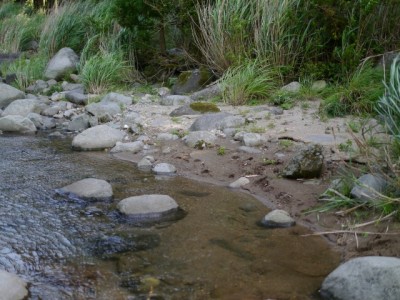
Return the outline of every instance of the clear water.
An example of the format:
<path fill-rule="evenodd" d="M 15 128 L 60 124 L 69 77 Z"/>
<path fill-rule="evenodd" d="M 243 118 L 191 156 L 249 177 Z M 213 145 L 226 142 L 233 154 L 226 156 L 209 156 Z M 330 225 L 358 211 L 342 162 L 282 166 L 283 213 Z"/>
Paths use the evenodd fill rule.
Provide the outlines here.
<path fill-rule="evenodd" d="M 257 222 L 268 212 L 267 208 L 251 196 L 232 191 L 228 189 L 195 182 L 179 177 L 157 178 L 150 174 L 140 172 L 130 163 L 115 160 L 103 152 L 71 152 L 69 140 L 51 141 L 45 137 L 1 135 L 0 143 L 0 268 L 17 274 L 30 283 L 30 299 L 312 299 L 325 276 L 338 265 L 338 255 L 330 250 L 325 241 L 317 237 L 301 237 L 307 230 L 298 226 L 292 228 L 269 230 L 258 226 Z M 188 214 L 179 221 L 144 227 L 138 227 L 121 220 L 116 212 L 116 204 L 124 198 L 136 195 L 157 193 L 171 195 Z M 70 200 L 56 195 L 53 190 L 87 177 L 93 177 L 110 181 L 114 190 L 114 201 L 110 203 L 88 203 Z M 128 242 L 114 252 L 113 241 L 119 242 L 119 237 Z M 98 241 L 111 241 L 105 244 Z"/>

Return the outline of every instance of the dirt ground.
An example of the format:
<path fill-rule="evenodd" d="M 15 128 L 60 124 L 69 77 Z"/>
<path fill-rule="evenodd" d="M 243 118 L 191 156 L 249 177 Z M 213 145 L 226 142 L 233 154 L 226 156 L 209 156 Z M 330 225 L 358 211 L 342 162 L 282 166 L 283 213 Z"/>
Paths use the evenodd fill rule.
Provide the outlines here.
<path fill-rule="evenodd" d="M 185 131 L 198 116 L 185 116 L 173 119 L 167 115 L 174 107 L 153 106 L 150 110 L 148 105 L 136 105 L 131 109 L 138 112 L 146 119 L 145 133 L 152 138 L 147 153 L 155 157 L 156 163 L 167 162 L 172 164 L 178 169 L 178 175 L 221 186 L 225 186 L 239 178 L 245 176 L 249 179 L 250 183 L 237 190 L 252 194 L 271 209 L 282 209 L 287 211 L 296 219 L 297 223 L 310 229 L 316 234 L 327 232 L 346 230 L 352 225 L 364 223 L 376 219 L 379 215 L 364 216 L 363 212 L 353 212 L 342 216 L 334 212 L 324 213 L 306 213 L 321 204 L 318 199 L 338 173 L 338 170 L 348 158 L 348 153 L 339 150 L 341 144 L 349 145 L 353 137 L 348 131 L 349 121 L 355 123 L 355 119 L 339 119 L 319 120 L 318 115 L 319 103 L 314 101 L 307 104 L 307 109 L 296 107 L 289 111 L 284 111 L 283 115 L 272 115 L 268 113 L 268 107 L 220 107 L 224 111 L 255 119 L 255 123 L 244 129 L 261 128 L 267 129 L 262 134 L 267 141 L 257 154 L 243 153 L 238 149 L 242 144 L 230 138 L 219 138 L 215 147 L 199 150 L 187 147 L 182 141 L 158 141 L 154 139 L 158 132 Z M 400 224 L 390 219 L 355 229 L 361 233 L 332 233 L 323 235 L 336 250 L 340 252 L 343 261 L 354 257 L 375 255 L 386 256 L 400 256 L 400 233 Z M 319 141 L 324 147 L 325 164 L 321 178 L 306 180 L 289 180 L 281 177 L 280 173 L 288 161 L 302 144 Z M 143 153 L 135 154 L 116 154 L 116 158 L 137 162 L 143 157 Z M 358 120 L 359 124 L 364 127 L 372 121 Z M 354 160 L 362 166 L 363 158 L 359 157 Z M 260 112 L 267 117 L 257 118 Z M 221 147 L 224 153 L 218 153 Z M 378 136 L 375 130 L 373 136 Z"/>

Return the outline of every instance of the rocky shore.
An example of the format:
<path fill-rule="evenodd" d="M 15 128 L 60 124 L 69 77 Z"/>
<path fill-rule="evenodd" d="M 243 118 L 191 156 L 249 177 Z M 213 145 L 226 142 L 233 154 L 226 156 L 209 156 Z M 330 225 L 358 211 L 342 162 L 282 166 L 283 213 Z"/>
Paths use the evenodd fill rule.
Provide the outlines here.
<path fill-rule="evenodd" d="M 101 96 L 85 94 L 83 86 L 75 75 L 70 81 L 58 81 L 76 65 L 77 56 L 68 49 L 62 49 L 49 64 L 45 74 L 46 81 L 38 81 L 26 91 L 20 91 L 4 83 L 0 83 L 0 133 L 35 134 L 39 129 L 48 133 L 48 137 L 55 139 L 72 138 L 71 147 L 78 151 L 104 151 L 116 158 L 135 164 L 140 170 L 166 176 L 179 175 L 252 194 L 268 207 L 274 210 L 274 214 L 265 217 L 261 222 L 268 227 L 288 227 L 297 223 L 316 231 L 340 230 L 342 224 L 353 221 L 334 214 L 306 214 L 305 212 L 319 204 L 319 196 L 325 191 L 337 174 L 338 167 L 345 161 L 350 159 L 349 153 L 339 147 L 347 144 L 355 137 L 348 129 L 349 119 L 341 118 L 321 120 L 318 114 L 319 100 L 308 101 L 289 110 L 267 105 L 233 107 L 222 103 L 213 104 L 213 100 L 220 92 L 217 84 L 187 95 L 172 95 L 169 88 L 153 86 L 148 94 L 138 87 L 129 91 L 118 91 Z M 383 235 L 360 237 L 344 234 L 326 234 L 333 247 L 342 253 L 343 262 L 357 256 L 398 256 L 397 247 L 400 242 L 396 237 Z M 121 212 L 128 214 L 139 209 L 141 218 L 148 216 L 155 217 L 177 210 L 177 203 L 166 195 L 159 195 L 167 204 L 154 195 L 148 195 L 143 199 L 126 199 L 119 204 Z M 342 267 L 343 275 L 336 273 L 328 278 L 324 284 L 322 294 L 328 299 L 378 299 L 368 297 L 371 286 L 363 286 L 361 292 L 353 297 L 341 285 L 349 273 Z M 372 295 L 387 299 L 397 299 L 400 290 L 393 290 L 388 294 L 386 289 Z M 353 260 L 369 270 L 375 270 L 380 263 L 372 260 Z M 149 200 L 154 201 L 155 211 L 149 210 L 143 203 Z M 71 185 L 62 192 L 80 196 Z M 400 278 L 400 271 L 386 271 L 387 276 Z M 99 194 L 106 199 L 111 198 L 110 189 Z M 366 160 L 362 157 L 350 157 L 362 165 Z M 356 280 L 375 281 L 379 279 L 366 277 Z M 347 288 L 352 290 L 359 285 L 355 283 Z M 62 91 L 51 92 L 57 85 Z M 381 268 L 389 267 L 392 263 L 384 263 Z M 375 119 L 368 121 L 377 128 Z M 375 228 L 379 233 L 385 226 Z M 97 197 L 90 193 L 87 198 Z M 16 296 L 8 299 L 23 299 Z"/>

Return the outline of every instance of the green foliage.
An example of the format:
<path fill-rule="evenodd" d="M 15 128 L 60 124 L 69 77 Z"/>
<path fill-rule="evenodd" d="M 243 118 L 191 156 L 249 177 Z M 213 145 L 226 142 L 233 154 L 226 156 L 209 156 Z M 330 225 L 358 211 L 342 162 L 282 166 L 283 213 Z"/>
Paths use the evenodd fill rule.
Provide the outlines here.
<path fill-rule="evenodd" d="M 365 65 L 364 67 L 356 71 L 350 79 L 349 82 L 342 85 L 339 85 L 330 90 L 328 90 L 324 93 L 329 93 L 323 104 L 323 111 L 329 116 L 338 117 L 350 114 L 370 114 L 374 112 L 375 106 L 380 96 L 383 92 L 382 79 L 383 81 L 383 72 L 369 65 Z"/>
<path fill-rule="evenodd" d="M 217 151 L 217 155 L 218 155 L 222 156 L 226 154 L 226 148 L 222 146 L 221 146 L 219 147 L 218 147 Z"/>
<path fill-rule="evenodd" d="M 17 15 L 22 11 L 23 7 L 21 4 L 17 3 L 14 1 L 7 1 L 0 6 L 0 21 L 7 18 L 11 18 Z"/>
<path fill-rule="evenodd" d="M 101 93 L 110 90 L 110 89 L 122 84 L 128 80 L 127 75 L 127 65 L 123 58 L 122 52 L 112 52 L 110 53 L 99 53 L 92 56 L 83 64 L 80 74 L 81 80 L 87 90 L 92 93 Z"/>
<path fill-rule="evenodd" d="M 295 103 L 296 93 L 289 92 L 285 91 L 276 91 L 272 97 L 272 103 L 277 106 L 280 106 L 281 108 L 286 110 L 291 108 L 293 107 Z"/>
<path fill-rule="evenodd" d="M 60 49 L 64 47 L 69 47 L 79 53 L 83 48 L 87 39 L 87 34 L 90 29 L 88 25 L 88 16 L 90 16 L 90 9 L 91 7 L 90 2 L 79 1 L 75 2 L 67 2 L 51 13 L 46 19 L 40 41 L 40 48 L 47 52 L 50 56 L 56 53 Z"/>
<path fill-rule="evenodd" d="M 393 62 L 391 67 L 390 74 L 390 81 L 386 84 L 385 82 L 385 92 L 383 96 L 382 95 L 377 103 L 376 111 L 384 122 L 385 125 L 389 132 L 399 141 L 400 139 L 400 61 L 398 56 Z"/>
<path fill-rule="evenodd" d="M 266 99 L 274 88 L 277 86 L 275 73 L 272 69 L 263 63 L 257 60 L 247 61 L 242 65 L 228 69 L 221 78 L 220 82 L 223 92 L 223 100 L 228 103 L 234 105 L 243 105 L 250 102 L 252 100 Z"/>
<path fill-rule="evenodd" d="M 213 4 L 211 1 L 204 5 L 198 4 L 196 8 L 198 17 L 198 30 L 194 31 L 194 37 L 196 45 L 204 57 L 209 67 L 220 75 L 232 65 L 238 65 L 243 59 L 247 57 L 252 50 L 251 33 L 252 35 L 251 26 L 253 1 L 232 0 L 228 1 L 221 0 L 217 0 Z"/>
<path fill-rule="evenodd" d="M 44 19 L 44 14 L 38 14 L 31 16 L 22 13 L 17 15 L 12 15 L 8 18 L 3 19 L 0 24 L 0 51 L 4 53 L 14 53 L 22 51 L 27 49 L 28 43 L 34 40 L 38 41 L 41 32 Z"/>
<path fill-rule="evenodd" d="M 16 80 L 14 84 L 18 89 L 25 90 L 28 86 L 32 84 L 37 80 L 42 78 L 47 61 L 47 57 L 43 55 L 32 56 L 29 60 L 28 58 L 22 57 L 10 64 L 7 68 L 6 73 L 11 73 L 16 75 Z"/>

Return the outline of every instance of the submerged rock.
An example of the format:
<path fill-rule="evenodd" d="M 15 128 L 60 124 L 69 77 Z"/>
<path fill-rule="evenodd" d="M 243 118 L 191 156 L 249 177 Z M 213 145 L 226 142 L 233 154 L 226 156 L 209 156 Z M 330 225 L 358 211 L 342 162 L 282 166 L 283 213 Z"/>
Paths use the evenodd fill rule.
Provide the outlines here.
<path fill-rule="evenodd" d="M 160 244 L 160 239 L 158 235 L 152 234 L 133 235 L 125 234 L 115 234 L 108 236 L 103 236 L 95 238 L 91 243 L 90 247 L 94 255 L 102 258 L 106 258 L 111 256 L 117 254 L 128 252 L 139 251 L 151 249 L 156 247 Z"/>
<path fill-rule="evenodd" d="M 73 150 L 101 150 L 107 148 L 111 148 L 115 146 L 117 142 L 121 142 L 123 139 L 125 134 L 121 131 L 110 127 L 106 125 L 100 125 L 87 129 L 73 138 L 72 145 Z"/>
<path fill-rule="evenodd" d="M 324 281 L 320 293 L 324 299 L 351 300 L 359 299 L 366 300 L 374 300 L 378 299 L 393 300 L 399 299 L 400 291 L 400 259 L 393 257 L 385 257 L 372 256 L 368 257 L 361 257 L 350 260 L 336 268 Z"/>
<path fill-rule="evenodd" d="M 107 201 L 112 199 L 113 195 L 112 187 L 107 181 L 93 178 L 88 178 L 81 180 L 64 187 L 55 191 L 62 195 L 66 195 L 71 198 L 79 198 L 84 200 L 95 201 Z"/>
<path fill-rule="evenodd" d="M 20 278 L 16 275 L 7 272 L 0 269 L 0 299 L 5 300 L 22 300 L 27 298 L 28 296 L 27 283 Z"/>
<path fill-rule="evenodd" d="M 290 227 L 295 225 L 295 220 L 290 217 L 289 213 L 283 210 L 276 209 L 278 210 L 274 210 L 269 213 L 262 219 L 261 224 L 266 227 L 271 228 L 283 228 Z"/>
<path fill-rule="evenodd" d="M 138 221 L 161 220 L 165 217 L 169 215 L 177 212 L 179 207 L 174 199 L 167 195 L 151 194 L 153 195 L 147 195 L 137 196 L 131 197 L 124 199 L 118 203 L 117 208 L 122 214 L 127 215 L 134 219 Z"/>

